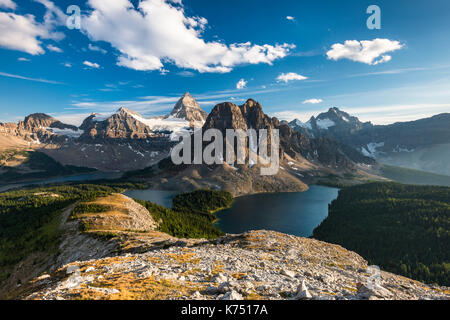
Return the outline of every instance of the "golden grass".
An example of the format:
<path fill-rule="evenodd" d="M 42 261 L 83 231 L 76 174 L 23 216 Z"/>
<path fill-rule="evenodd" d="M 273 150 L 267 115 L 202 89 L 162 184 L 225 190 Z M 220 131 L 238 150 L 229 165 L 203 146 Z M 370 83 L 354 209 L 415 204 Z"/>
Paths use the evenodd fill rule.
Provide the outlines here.
<path fill-rule="evenodd" d="M 238 280 L 239 280 L 245 277 L 246 275 L 247 277 L 247 273 L 233 273 L 235 274 L 230 275 L 234 278 Z"/>
<path fill-rule="evenodd" d="M 266 299 L 262 296 L 254 292 L 252 292 L 248 294 L 245 298 L 247 300 L 262 300 Z"/>
<path fill-rule="evenodd" d="M 201 262 L 200 258 L 193 258 L 195 257 L 195 253 L 194 253 L 188 252 L 190 253 L 179 254 L 171 253 L 167 253 L 166 255 L 175 261 L 180 264 L 186 263 L 190 263 L 197 264 Z"/>
<path fill-rule="evenodd" d="M 224 271 L 224 266 L 223 262 L 219 261 L 215 261 L 213 265 L 213 270 L 212 268 L 211 274 L 214 275 L 225 272 Z"/>
<path fill-rule="evenodd" d="M 109 231 L 107 232 L 128 231 L 124 226 L 132 219 L 127 208 L 125 198 L 120 194 L 111 194 L 111 195 L 99 198 L 93 201 L 84 202 L 89 205 L 102 205 L 110 210 L 103 212 L 88 212 L 77 214 L 73 217 L 78 219 L 83 227 L 83 231 L 86 232 L 95 233 Z"/>
<path fill-rule="evenodd" d="M 202 286 L 189 282 L 182 282 L 163 279 L 158 280 L 153 277 L 143 278 L 139 278 L 133 273 L 122 274 L 122 273 L 108 275 L 101 279 L 97 280 L 88 287 L 84 287 L 73 290 L 70 294 L 72 299 L 89 300 L 156 300 L 175 299 L 190 295 L 197 291 L 205 290 Z M 101 292 L 102 288 L 119 290 L 119 292 L 113 293 Z M 99 290 L 94 289 L 99 287 Z"/>

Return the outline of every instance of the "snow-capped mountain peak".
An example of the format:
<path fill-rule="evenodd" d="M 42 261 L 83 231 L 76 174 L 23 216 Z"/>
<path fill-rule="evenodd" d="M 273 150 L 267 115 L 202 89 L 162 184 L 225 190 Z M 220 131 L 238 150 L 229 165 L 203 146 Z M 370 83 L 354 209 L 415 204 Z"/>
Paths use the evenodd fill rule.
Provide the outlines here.
<path fill-rule="evenodd" d="M 184 119 L 190 122 L 194 121 L 195 122 L 204 122 L 207 117 L 207 113 L 201 109 L 197 101 L 191 96 L 189 92 L 186 92 L 178 101 L 175 105 L 172 111 L 166 118 Z"/>

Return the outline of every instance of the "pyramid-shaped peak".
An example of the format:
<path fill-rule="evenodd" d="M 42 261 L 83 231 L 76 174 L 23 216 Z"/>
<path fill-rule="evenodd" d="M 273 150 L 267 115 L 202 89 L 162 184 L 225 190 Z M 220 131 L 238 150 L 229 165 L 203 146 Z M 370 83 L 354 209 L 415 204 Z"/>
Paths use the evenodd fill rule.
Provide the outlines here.
<path fill-rule="evenodd" d="M 120 107 L 116 112 L 118 113 L 122 112 L 127 113 L 133 112 L 129 109 L 124 107 Z"/>
<path fill-rule="evenodd" d="M 190 121 L 205 121 L 207 116 L 206 112 L 201 109 L 197 101 L 191 96 L 189 92 L 186 92 L 178 101 L 175 105 L 172 111 L 168 117 L 183 119 Z"/>
<path fill-rule="evenodd" d="M 125 107 L 121 107 L 115 112 L 119 114 L 124 114 L 139 115 L 138 113 L 132 110 Z"/>

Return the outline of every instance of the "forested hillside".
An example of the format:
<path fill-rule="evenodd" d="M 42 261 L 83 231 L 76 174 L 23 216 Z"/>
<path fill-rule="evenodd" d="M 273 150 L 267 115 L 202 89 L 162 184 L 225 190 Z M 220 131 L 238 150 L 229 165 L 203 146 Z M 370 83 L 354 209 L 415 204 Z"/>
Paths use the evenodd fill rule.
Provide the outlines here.
<path fill-rule="evenodd" d="M 34 188 L 0 193 L 0 282 L 8 277 L 12 267 L 26 257 L 37 252 L 52 252 L 57 250 L 60 231 L 58 227 L 60 222 L 60 214 L 62 210 L 77 201 L 87 201 L 116 192 L 122 192 L 129 187 L 141 187 L 137 184 L 118 183 L 108 185 L 86 184 L 80 184 Z"/>
<path fill-rule="evenodd" d="M 406 185 L 394 183 L 373 183 L 364 185 L 351 187 L 340 190 L 338 198 L 331 203 L 329 210 L 329 216 L 313 231 L 313 238 L 341 245 L 360 254 L 371 263 L 379 266 L 386 270 L 429 283 L 437 283 L 441 285 L 450 286 L 450 188 L 444 187 Z"/>

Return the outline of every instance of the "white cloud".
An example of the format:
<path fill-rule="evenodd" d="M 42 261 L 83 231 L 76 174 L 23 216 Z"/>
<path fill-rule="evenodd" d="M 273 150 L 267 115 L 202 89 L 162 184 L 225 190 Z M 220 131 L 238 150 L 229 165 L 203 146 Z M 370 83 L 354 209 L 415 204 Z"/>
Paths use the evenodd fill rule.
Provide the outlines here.
<path fill-rule="evenodd" d="M 332 45 L 330 50 L 327 53 L 328 59 L 333 60 L 346 59 L 371 65 L 375 65 L 381 63 L 390 61 L 392 57 L 386 53 L 395 51 L 401 49 L 404 45 L 397 41 L 386 39 L 378 39 L 361 41 L 353 40 L 348 40 L 344 42 L 344 44 L 337 43 Z"/>
<path fill-rule="evenodd" d="M 15 10 L 17 7 L 16 3 L 11 0 L 0 0 L 0 8 L 10 9 Z"/>
<path fill-rule="evenodd" d="M 68 68 L 71 68 L 72 66 L 72 64 L 68 62 L 62 64 L 64 65 L 64 66 Z"/>
<path fill-rule="evenodd" d="M 17 61 L 27 62 L 32 61 L 30 59 L 22 57 L 21 57 L 17 59 L 19 60 Z"/>
<path fill-rule="evenodd" d="M 286 16 L 286 19 L 290 21 L 295 21 L 295 17 L 291 16 Z"/>
<path fill-rule="evenodd" d="M 289 73 L 282 73 L 275 79 L 279 82 L 283 81 L 284 82 L 286 83 L 290 81 L 297 80 L 303 80 L 307 79 L 307 77 L 300 75 L 296 73 L 291 72 Z"/>
<path fill-rule="evenodd" d="M 38 39 L 48 39 L 59 40 L 63 38 L 63 34 L 50 31 L 53 28 L 47 23 L 42 24 L 35 21 L 35 17 L 32 15 L 26 15 L 24 16 L 11 13 L 0 12 L 0 47 L 25 52 L 34 55 L 42 54 L 45 52 L 41 45 L 43 43 Z"/>
<path fill-rule="evenodd" d="M 202 33 L 207 24 L 207 19 L 200 17 L 187 17 L 180 0 L 168 2 L 163 0 L 146 0 L 140 1 L 137 8 L 128 0 L 117 0 L 113 3 L 102 0 L 89 0 L 88 3 L 92 10 L 89 14 L 82 17 L 82 28 L 92 41 L 104 41 L 109 43 L 120 52 L 117 63 L 120 66 L 142 71 L 151 70 L 163 70 L 165 63 L 172 63 L 181 68 L 196 70 L 200 72 L 229 72 L 236 66 L 242 64 L 256 64 L 263 63 L 271 65 L 275 60 L 285 57 L 295 46 L 291 44 L 259 45 L 254 45 L 249 42 L 226 45 L 220 42 L 208 42 L 202 39 Z"/>
<path fill-rule="evenodd" d="M 83 64 L 91 68 L 95 68 L 96 69 L 100 68 L 100 65 L 99 64 L 88 61 L 84 61 Z"/>
<path fill-rule="evenodd" d="M 246 87 L 248 82 L 243 79 L 242 79 L 237 82 L 239 83 L 236 83 L 236 89 L 240 90 L 245 88 Z"/>
<path fill-rule="evenodd" d="M 88 45 L 89 50 L 93 51 L 100 52 L 103 54 L 106 54 L 107 52 L 107 51 L 97 46 L 95 46 L 91 44 Z"/>
<path fill-rule="evenodd" d="M 312 99 L 308 99 L 303 101 L 303 104 L 318 104 L 324 101 L 322 99 L 318 99 L 314 98 Z"/>
<path fill-rule="evenodd" d="M 48 46 L 47 44 L 47 49 L 49 49 L 51 51 L 61 53 L 64 51 L 58 47 L 54 46 L 50 44 Z"/>

